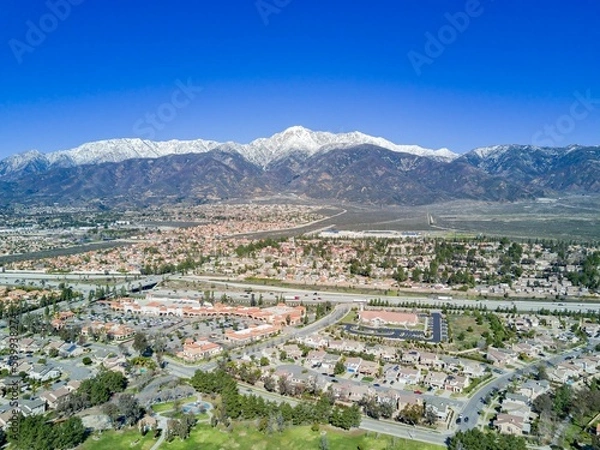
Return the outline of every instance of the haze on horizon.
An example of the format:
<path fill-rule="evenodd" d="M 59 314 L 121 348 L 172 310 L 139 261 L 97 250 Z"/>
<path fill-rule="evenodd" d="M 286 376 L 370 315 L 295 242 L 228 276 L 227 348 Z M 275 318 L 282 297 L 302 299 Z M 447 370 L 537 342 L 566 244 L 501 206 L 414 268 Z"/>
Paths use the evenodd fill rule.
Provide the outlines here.
<path fill-rule="evenodd" d="M 201 4 L 180 0 L 158 5 L 135 0 L 117 6 L 88 0 L 50 0 L 33 4 L 10 0 L 4 6 L 1 35 L 0 70 L 0 158 L 32 149 L 48 152 L 73 148 L 86 142 L 127 136 L 160 140 L 197 138 L 246 143 L 298 124 L 319 131 L 341 132 L 358 131 L 400 144 L 414 144 L 433 149 L 445 147 L 460 154 L 479 146 L 511 143 L 562 146 L 571 144 L 600 145 L 600 81 L 598 77 L 600 46 L 600 3 L 586 0 L 572 4 L 551 0 L 542 5 L 510 1 L 473 0 L 384 2 L 379 3 L 305 0 L 241 0 Z"/>

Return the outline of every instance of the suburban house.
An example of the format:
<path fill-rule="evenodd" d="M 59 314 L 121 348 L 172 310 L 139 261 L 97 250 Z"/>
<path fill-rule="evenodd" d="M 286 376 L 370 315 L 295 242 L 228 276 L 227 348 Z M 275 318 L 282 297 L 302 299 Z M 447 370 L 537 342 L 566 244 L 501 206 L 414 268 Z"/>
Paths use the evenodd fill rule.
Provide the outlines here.
<path fill-rule="evenodd" d="M 401 359 L 402 364 L 416 364 L 419 362 L 420 354 L 417 350 L 412 350 L 408 352 L 403 352 Z"/>
<path fill-rule="evenodd" d="M 516 343 L 512 345 L 512 350 L 518 354 L 523 354 L 528 357 L 533 358 L 537 357 L 541 350 L 537 347 L 527 343 L 522 342 L 520 343 Z"/>
<path fill-rule="evenodd" d="M 363 397 L 368 396 L 372 396 L 374 393 L 372 389 L 368 385 L 362 384 L 353 384 L 350 389 L 348 397 L 349 401 L 356 402 L 360 401 Z"/>
<path fill-rule="evenodd" d="M 508 414 L 498 414 L 496 419 L 493 421 L 494 426 L 500 433 L 507 434 L 519 435 L 528 434 L 530 430 L 529 424 L 525 423 L 524 418 L 519 416 Z"/>
<path fill-rule="evenodd" d="M 493 347 L 489 347 L 486 355 L 486 359 L 496 366 L 504 366 L 511 363 L 516 362 L 517 358 L 517 354 L 513 352 L 502 349 L 498 349 Z"/>
<path fill-rule="evenodd" d="M 60 356 L 64 358 L 71 357 L 76 357 L 82 355 L 84 352 L 84 348 L 74 343 L 65 342 L 58 350 Z"/>
<path fill-rule="evenodd" d="M 56 409 L 61 402 L 67 400 L 70 396 L 72 392 L 76 391 L 79 387 L 81 383 L 73 380 L 68 383 L 57 388 L 57 389 L 43 393 L 39 396 L 41 400 L 45 401 L 49 409 Z"/>
<path fill-rule="evenodd" d="M 347 358 L 345 362 L 345 367 L 347 372 L 352 373 L 358 373 L 362 363 L 362 359 L 357 357 L 353 357 L 351 358 Z"/>
<path fill-rule="evenodd" d="M 321 365 L 320 367 L 322 371 L 329 374 L 333 374 L 336 363 L 342 359 L 343 358 L 339 355 L 326 353 L 322 359 Z"/>
<path fill-rule="evenodd" d="M 39 399 L 21 400 L 19 402 L 19 407 L 24 416 L 27 416 L 44 414 L 46 410 L 46 403 L 44 400 L 37 398 Z"/>
<path fill-rule="evenodd" d="M 364 375 L 373 377 L 377 375 L 380 369 L 380 367 L 379 363 L 372 361 L 363 360 L 360 365 L 359 369 L 359 373 Z"/>
<path fill-rule="evenodd" d="M 435 389 L 444 389 L 447 376 L 445 373 L 441 372 L 431 371 L 426 376 L 424 382 L 425 385 L 430 386 Z"/>
<path fill-rule="evenodd" d="M 408 367 L 400 367 L 397 373 L 397 377 L 399 382 L 407 384 L 420 384 L 422 376 L 421 375 L 421 369 L 418 368 L 416 369 Z"/>
<path fill-rule="evenodd" d="M 287 357 L 294 360 L 295 361 L 299 360 L 302 356 L 302 350 L 295 344 L 289 344 L 291 345 L 286 345 L 282 347 L 282 351 L 286 352 Z"/>
<path fill-rule="evenodd" d="M 484 376 L 486 372 L 486 365 L 472 361 L 462 361 L 462 374 L 471 378 L 478 378 Z"/>
<path fill-rule="evenodd" d="M 421 352 L 419 360 L 419 364 L 426 367 L 433 368 L 444 368 L 445 364 L 443 360 L 439 356 L 438 354 L 427 352 Z"/>
<path fill-rule="evenodd" d="M 38 381 L 45 382 L 57 378 L 61 376 L 61 371 L 57 368 L 47 365 L 35 365 L 29 370 L 28 376 L 33 379 Z"/>
<path fill-rule="evenodd" d="M 318 348 L 327 347 L 329 342 L 330 341 L 326 338 L 320 335 L 310 335 L 305 338 L 302 340 L 298 340 L 302 342 L 307 346 L 313 348 Z"/>
<path fill-rule="evenodd" d="M 524 383 L 517 389 L 517 393 L 522 395 L 526 397 L 530 400 L 534 399 L 538 396 L 546 392 L 550 389 L 550 385 L 548 381 L 544 380 L 537 381 L 533 380 L 529 380 Z"/>
<path fill-rule="evenodd" d="M 0 428 L 6 430 L 8 426 L 13 418 L 13 413 L 12 408 L 8 408 L 8 409 L 2 412 L 0 412 Z"/>
<path fill-rule="evenodd" d="M 312 350 L 307 354 L 306 361 L 310 366 L 311 367 L 320 367 L 322 363 L 324 358 L 327 354 L 326 352 L 321 350 L 319 351 Z"/>
<path fill-rule="evenodd" d="M 461 392 L 469 385 L 470 381 L 468 377 L 458 376 L 452 375 L 447 377 L 444 387 L 446 391 L 447 390 L 457 393 Z"/>
<path fill-rule="evenodd" d="M 406 407 L 406 406 L 414 404 L 423 404 L 423 399 L 421 395 L 416 394 L 412 392 L 402 391 L 398 391 L 397 398 L 398 403 L 397 406 L 400 411 Z"/>
<path fill-rule="evenodd" d="M 432 410 L 436 416 L 439 421 L 444 422 L 449 418 L 451 411 L 447 401 L 442 398 L 432 397 L 427 400 L 426 404 L 426 408 Z"/>

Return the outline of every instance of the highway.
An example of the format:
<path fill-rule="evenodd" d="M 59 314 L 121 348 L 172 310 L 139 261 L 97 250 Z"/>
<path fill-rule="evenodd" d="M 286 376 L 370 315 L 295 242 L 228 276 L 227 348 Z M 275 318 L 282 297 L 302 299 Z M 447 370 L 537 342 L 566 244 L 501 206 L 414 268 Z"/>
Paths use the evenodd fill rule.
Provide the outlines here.
<path fill-rule="evenodd" d="M 520 311 L 526 312 L 544 309 L 554 310 L 585 311 L 591 310 L 597 313 L 600 312 L 600 300 L 592 301 L 582 300 L 578 303 L 572 302 L 544 300 L 534 300 L 488 299 L 470 300 L 455 298 L 447 300 L 440 300 L 423 296 L 419 297 L 413 296 L 380 296 L 357 293 L 339 293 L 328 291 L 317 291 L 322 302 L 329 301 L 333 303 L 343 303 L 374 298 L 382 298 L 389 301 L 392 306 L 404 302 L 414 302 L 419 305 L 441 308 L 448 305 L 456 306 L 473 305 L 471 306 L 484 305 L 492 311 L 499 307 L 509 309 L 515 307 Z M 227 293 L 231 296 L 235 295 L 230 290 L 234 288 L 241 291 L 250 289 L 257 294 L 264 293 L 278 293 L 282 295 L 297 295 L 306 303 L 315 301 L 314 297 L 315 288 L 307 289 L 300 286 L 296 288 L 271 286 L 239 282 L 220 277 L 190 276 L 169 276 L 173 280 L 195 281 L 209 283 L 226 288 L 218 291 Z"/>
<path fill-rule="evenodd" d="M 127 290 L 135 289 L 141 286 L 151 286 L 165 279 L 210 283 L 222 287 L 215 292 L 215 299 L 224 293 L 230 296 L 243 298 L 243 291 L 249 289 L 258 294 L 262 293 L 268 298 L 265 294 L 274 293 L 282 295 L 298 295 L 303 302 L 308 303 L 329 301 L 333 303 L 344 303 L 375 298 L 379 296 L 356 293 L 339 293 L 328 291 L 318 291 L 318 299 L 314 295 L 315 289 L 268 286 L 235 281 L 222 277 L 167 275 L 161 275 L 143 276 L 137 279 L 130 275 L 126 281 L 124 275 L 87 274 L 51 274 L 27 271 L 7 271 L 0 274 L 0 285 L 16 286 L 21 285 L 27 285 L 31 282 L 33 287 L 41 287 L 43 279 L 45 286 L 57 287 L 59 283 L 64 282 L 75 289 L 86 293 L 100 286 L 92 281 L 114 277 L 118 281 L 115 286 L 118 292 L 123 287 Z M 473 300 L 454 298 L 446 300 L 441 300 L 424 296 L 380 296 L 394 305 L 404 302 L 414 302 L 418 305 L 440 308 L 449 305 L 455 306 L 472 305 L 484 305 L 490 310 L 494 310 L 499 307 L 507 309 L 515 307 L 522 312 L 537 311 L 541 309 L 579 311 L 593 311 L 600 314 L 600 300 L 555 301 L 549 300 L 496 299 L 490 300 L 481 299 Z"/>

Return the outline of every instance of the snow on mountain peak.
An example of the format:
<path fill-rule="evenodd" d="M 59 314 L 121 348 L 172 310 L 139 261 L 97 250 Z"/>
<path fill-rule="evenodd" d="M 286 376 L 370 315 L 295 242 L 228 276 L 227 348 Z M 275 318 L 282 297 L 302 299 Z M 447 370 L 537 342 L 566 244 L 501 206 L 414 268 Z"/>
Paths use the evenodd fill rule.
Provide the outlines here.
<path fill-rule="evenodd" d="M 314 154 L 321 149 L 325 150 L 337 147 L 346 147 L 364 144 L 373 144 L 394 151 L 444 159 L 453 159 L 459 156 L 446 149 L 441 149 L 437 151 L 427 149 L 414 145 L 397 145 L 383 138 L 375 137 L 356 131 L 352 132 L 335 134 L 330 132 L 313 131 L 301 126 L 293 126 L 268 138 L 258 138 L 245 146 L 240 152 L 248 159 L 257 164 L 265 166 L 271 162 L 285 157 L 293 152 L 301 152 L 309 156 Z"/>
<path fill-rule="evenodd" d="M 268 138 L 259 138 L 247 144 L 240 144 L 233 142 L 222 143 L 215 141 L 202 139 L 183 141 L 178 140 L 162 141 L 153 141 L 136 138 L 110 139 L 86 143 L 73 149 L 56 151 L 44 155 L 34 150 L 10 157 L 1 162 L 6 167 L 17 169 L 32 161 L 43 161 L 57 167 L 67 167 L 108 162 L 120 162 L 128 159 L 141 158 L 157 158 L 170 155 L 207 152 L 220 147 L 236 151 L 250 161 L 264 167 L 295 152 L 310 156 L 322 149 L 342 148 L 364 144 L 373 144 L 394 151 L 447 160 L 455 159 L 457 155 L 447 149 L 431 150 L 415 145 L 398 145 L 380 137 L 374 137 L 357 131 L 353 132 L 336 134 L 329 132 L 313 131 L 301 126 L 293 126 Z"/>

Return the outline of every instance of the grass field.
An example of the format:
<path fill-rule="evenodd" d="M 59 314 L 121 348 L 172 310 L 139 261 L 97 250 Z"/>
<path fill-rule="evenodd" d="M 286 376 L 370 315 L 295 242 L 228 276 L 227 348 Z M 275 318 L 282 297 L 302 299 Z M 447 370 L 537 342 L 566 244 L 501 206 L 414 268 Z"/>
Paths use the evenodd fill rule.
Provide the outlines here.
<path fill-rule="evenodd" d="M 173 409 L 175 403 L 173 400 L 172 402 L 168 402 L 155 404 L 151 406 L 152 410 L 156 412 L 160 412 L 167 411 Z M 193 402 L 197 400 L 197 396 L 191 396 L 180 400 L 179 404 L 182 406 L 186 404 L 187 403 Z"/>
<path fill-rule="evenodd" d="M 150 433 L 147 433 L 143 438 L 137 429 L 122 431 L 105 431 L 97 441 L 92 434 L 82 445 L 78 447 L 78 450 L 115 450 L 120 449 L 143 450 L 149 450 L 156 441 Z M 135 441 L 136 445 L 132 445 Z"/>
<path fill-rule="evenodd" d="M 357 315 L 357 311 L 353 310 L 351 310 L 341 321 L 341 323 L 346 324 L 355 324 L 356 322 Z"/>
<path fill-rule="evenodd" d="M 479 339 L 481 339 L 482 333 L 490 330 L 488 322 L 484 320 L 482 325 L 478 325 L 474 317 L 470 316 L 453 314 L 449 314 L 447 317 L 448 324 L 450 329 L 451 335 L 454 341 L 454 344 L 459 350 L 471 348 L 475 347 Z M 462 341 L 458 341 L 457 337 L 461 332 L 465 332 L 465 339 Z M 466 331 L 470 326 L 473 331 Z"/>
<path fill-rule="evenodd" d="M 445 447 L 381 435 L 377 437 L 376 433 L 366 433 L 362 431 L 356 431 L 346 432 L 323 427 L 321 431 L 314 432 L 308 426 L 287 428 L 281 433 L 275 433 L 267 435 L 256 430 L 255 422 L 236 424 L 232 432 L 200 424 L 194 428 L 189 439 L 185 441 L 175 440 L 169 443 L 165 442 L 160 446 L 160 450 L 190 450 L 194 449 L 213 450 L 301 450 L 318 449 L 322 434 L 326 436 L 330 450 L 353 450 L 359 448 L 371 450 L 441 450 Z M 123 433 L 113 432 L 105 432 L 99 441 L 95 441 L 91 438 L 78 450 L 109 450 L 124 449 L 147 450 L 154 444 L 154 439 L 147 437 L 141 438 L 137 431 Z M 141 439 L 140 443 L 134 447 L 129 444 L 137 439 Z M 393 448 L 389 445 L 394 443 Z"/>
<path fill-rule="evenodd" d="M 365 432 L 359 431 L 345 432 L 327 428 L 315 433 L 308 426 L 288 428 L 281 433 L 274 433 L 268 436 L 257 431 L 253 425 L 243 424 L 237 425 L 231 433 L 203 425 L 197 426 L 187 441 L 183 442 L 176 440 L 169 444 L 165 444 L 161 448 L 176 450 L 185 450 L 199 448 L 206 450 L 299 450 L 318 449 L 322 433 L 324 433 L 328 441 L 330 450 L 355 450 L 359 444 L 363 449 L 374 450 L 386 450 L 393 438 L 382 435 L 377 439 L 374 432 L 368 436 Z M 393 450 L 440 450 L 444 447 L 396 438 Z"/>

